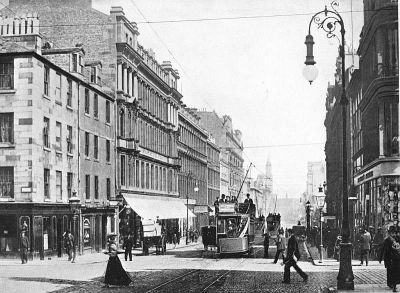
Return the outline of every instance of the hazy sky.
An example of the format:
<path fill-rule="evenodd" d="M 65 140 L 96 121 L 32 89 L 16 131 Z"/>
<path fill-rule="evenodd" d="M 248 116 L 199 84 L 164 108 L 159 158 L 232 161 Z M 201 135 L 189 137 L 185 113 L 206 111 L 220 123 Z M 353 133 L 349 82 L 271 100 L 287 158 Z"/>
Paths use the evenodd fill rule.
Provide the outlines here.
<path fill-rule="evenodd" d="M 245 167 L 252 161 L 256 167 L 251 170 L 252 178 L 262 171 L 269 156 L 272 164 L 274 181 L 274 191 L 281 195 L 298 196 L 305 191 L 306 184 L 307 162 L 324 160 L 325 130 L 324 126 L 326 89 L 329 81 L 333 82 L 338 43 L 336 39 L 327 39 L 323 31 L 313 26 L 312 31 L 315 43 L 314 54 L 319 72 L 318 78 L 311 86 L 302 76 L 306 52 L 304 43 L 310 19 L 314 13 L 324 9 L 332 1 L 314 0 L 294 1 L 290 0 L 112 0 L 93 0 L 95 8 L 109 14 L 110 6 L 122 6 L 129 20 L 137 22 L 140 34 L 139 41 L 145 48 L 154 48 L 157 61 L 170 60 L 180 72 L 185 105 L 214 110 L 221 116 L 227 114 L 232 117 L 234 128 L 242 130 L 243 135 Z M 353 44 L 357 49 L 363 21 L 362 0 L 339 1 L 339 10 L 345 22 L 347 46 Z M 239 19 L 204 21 L 190 21 L 147 24 L 142 22 L 149 21 L 205 19 L 243 17 Z M 254 18 L 245 18 L 249 16 L 269 16 Z"/>

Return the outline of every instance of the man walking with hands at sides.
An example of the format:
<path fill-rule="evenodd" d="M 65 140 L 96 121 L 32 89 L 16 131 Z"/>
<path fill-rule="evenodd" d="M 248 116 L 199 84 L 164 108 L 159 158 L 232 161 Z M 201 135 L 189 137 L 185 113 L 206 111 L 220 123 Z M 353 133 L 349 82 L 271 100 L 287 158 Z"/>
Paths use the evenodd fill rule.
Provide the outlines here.
<path fill-rule="evenodd" d="M 26 236 L 25 231 L 23 231 L 21 232 L 20 245 L 20 253 L 22 264 L 26 264 L 28 261 L 28 255 L 29 244 L 29 240 Z"/>
<path fill-rule="evenodd" d="M 363 265 L 363 262 L 365 256 L 366 266 L 368 266 L 369 252 L 370 250 L 371 236 L 367 229 L 364 229 L 364 231 L 362 235 L 361 236 L 360 242 L 361 254 L 361 265 Z"/>
<path fill-rule="evenodd" d="M 125 250 L 125 261 L 127 261 L 129 255 L 129 261 L 132 261 L 132 256 L 133 240 L 131 234 L 129 233 L 127 237 L 124 241 L 123 247 Z"/>
<path fill-rule="evenodd" d="M 284 279 L 282 283 L 290 283 L 290 268 L 293 266 L 297 273 L 302 277 L 304 282 L 307 282 L 308 278 L 308 275 L 302 271 L 300 267 L 297 264 L 297 260 L 300 259 L 300 254 L 297 241 L 293 232 L 293 229 L 288 229 L 289 239 L 288 238 L 287 251 L 287 255 L 285 260 L 284 273 Z"/>

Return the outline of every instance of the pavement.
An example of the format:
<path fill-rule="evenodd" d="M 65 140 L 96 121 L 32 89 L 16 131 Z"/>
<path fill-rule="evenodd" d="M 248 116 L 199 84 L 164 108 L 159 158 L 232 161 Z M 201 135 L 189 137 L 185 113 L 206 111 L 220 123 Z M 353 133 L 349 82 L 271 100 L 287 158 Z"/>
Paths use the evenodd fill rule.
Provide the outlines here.
<path fill-rule="evenodd" d="M 84 264 L 90 264 L 103 263 L 108 261 L 109 256 L 104 253 L 86 253 L 80 256 L 77 252 L 75 263 Z M 66 260 L 67 256 L 61 257 L 54 256 L 52 257 L 48 257 L 42 260 L 38 258 L 29 261 L 23 266 L 43 266 L 70 263 Z M 190 243 L 186 246 L 185 241 L 181 241 L 180 244 L 175 245 L 171 244 L 166 245 L 166 251 L 181 250 L 193 249 L 196 247 L 203 247 L 201 241 Z M 21 261 L 18 257 L 14 259 L 0 259 L 0 266 L 22 266 Z M 142 248 L 136 248 L 132 250 L 132 254 L 137 256 L 139 255 L 143 255 Z M 154 247 L 149 249 L 149 255 L 155 255 L 156 251 Z M 118 253 L 123 255 L 124 252 L 121 248 Z"/>
<path fill-rule="evenodd" d="M 369 261 L 368 266 L 364 265 L 361 265 L 360 260 L 352 260 L 352 264 L 354 277 L 354 290 L 338 290 L 334 287 L 329 287 L 321 288 L 321 293 L 336 292 L 351 292 L 376 293 L 391 292 L 391 289 L 387 287 L 386 282 L 386 270 L 383 265 L 376 261 Z M 316 247 L 312 247 L 308 246 L 313 265 L 315 266 L 324 267 L 337 268 L 338 271 L 340 263 L 335 259 L 327 258 L 323 258 L 321 263 L 320 260 L 319 249 Z"/>

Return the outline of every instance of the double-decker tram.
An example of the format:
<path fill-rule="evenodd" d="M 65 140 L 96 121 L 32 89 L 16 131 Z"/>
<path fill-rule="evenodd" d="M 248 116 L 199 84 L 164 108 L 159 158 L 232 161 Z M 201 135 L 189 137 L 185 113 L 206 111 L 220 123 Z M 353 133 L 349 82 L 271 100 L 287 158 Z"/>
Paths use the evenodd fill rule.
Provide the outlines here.
<path fill-rule="evenodd" d="M 255 231 L 255 206 L 251 204 L 241 203 L 219 203 L 218 211 L 216 211 L 216 243 L 220 254 L 247 253 L 250 255 L 254 241 Z"/>

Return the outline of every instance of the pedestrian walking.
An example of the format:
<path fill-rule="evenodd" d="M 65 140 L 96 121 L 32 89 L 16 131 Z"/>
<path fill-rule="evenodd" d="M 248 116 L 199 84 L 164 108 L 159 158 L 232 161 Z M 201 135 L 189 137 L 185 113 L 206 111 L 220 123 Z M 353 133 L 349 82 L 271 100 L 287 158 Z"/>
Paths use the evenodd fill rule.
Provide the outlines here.
<path fill-rule="evenodd" d="M 68 243 L 69 258 L 68 260 L 72 262 L 70 263 L 75 263 L 76 253 L 76 248 L 74 238 L 70 231 L 68 231 Z"/>
<path fill-rule="evenodd" d="M 387 271 L 387 285 L 394 291 L 392 292 L 397 292 L 396 285 L 400 283 L 400 274 L 397 273 L 400 271 L 400 252 L 395 248 L 400 246 L 399 241 L 400 239 L 396 239 L 396 235 L 395 226 L 388 227 L 389 228 L 387 237 L 384 240 L 381 251 L 379 257 L 379 264 L 384 260 L 384 265 Z"/>
<path fill-rule="evenodd" d="M 361 265 L 363 265 L 364 258 L 365 258 L 366 266 L 368 266 L 369 255 L 371 240 L 371 236 L 367 229 L 364 229 L 364 231 L 360 238 L 360 243 L 361 255 L 360 257 L 361 261 Z"/>
<path fill-rule="evenodd" d="M 123 249 L 125 249 L 125 261 L 127 261 L 129 255 L 129 261 L 132 261 L 132 256 L 133 240 L 132 235 L 129 233 L 127 237 L 124 240 Z"/>
<path fill-rule="evenodd" d="M 269 234 L 267 228 L 265 228 L 265 231 L 263 235 L 264 236 L 264 240 L 263 244 L 264 248 L 264 258 L 268 258 L 269 242 Z"/>
<path fill-rule="evenodd" d="M 20 255 L 22 263 L 22 264 L 26 264 L 28 261 L 28 250 L 30 245 L 29 240 L 26 235 L 25 231 L 23 231 L 21 232 L 20 243 Z"/>
<path fill-rule="evenodd" d="M 67 230 L 65 233 L 64 231 L 63 238 L 64 248 L 65 252 L 68 256 L 68 261 L 71 261 L 70 247 L 69 242 L 69 236 L 68 238 L 69 233 Z"/>
<path fill-rule="evenodd" d="M 305 283 L 308 279 L 308 275 L 302 271 L 300 267 L 297 264 L 297 260 L 300 259 L 300 254 L 299 250 L 298 243 L 293 232 L 293 229 L 290 228 L 286 231 L 288 231 L 289 238 L 288 240 L 286 258 L 284 264 L 284 279 L 282 283 L 290 283 L 290 268 L 293 267 L 296 271 L 303 279 Z"/>
<path fill-rule="evenodd" d="M 274 263 L 276 264 L 278 260 L 280 255 L 282 255 L 282 259 L 284 263 L 285 261 L 285 257 L 284 253 L 286 249 L 286 239 L 285 239 L 283 230 L 280 230 L 275 241 L 277 248 L 277 250 L 275 256 Z"/>
<path fill-rule="evenodd" d="M 104 279 L 105 287 L 108 287 L 109 285 L 124 286 L 128 286 L 132 281 L 128 273 L 123 268 L 118 256 L 117 246 L 115 242 L 115 235 L 110 235 L 109 243 L 108 248 L 109 259 L 108 261 Z"/>

